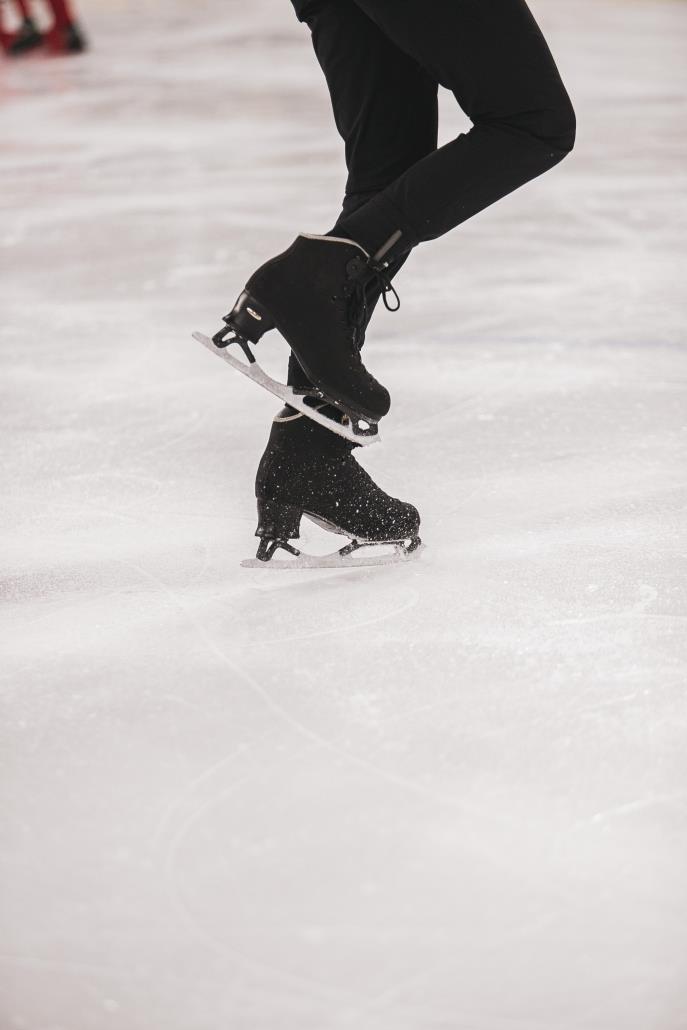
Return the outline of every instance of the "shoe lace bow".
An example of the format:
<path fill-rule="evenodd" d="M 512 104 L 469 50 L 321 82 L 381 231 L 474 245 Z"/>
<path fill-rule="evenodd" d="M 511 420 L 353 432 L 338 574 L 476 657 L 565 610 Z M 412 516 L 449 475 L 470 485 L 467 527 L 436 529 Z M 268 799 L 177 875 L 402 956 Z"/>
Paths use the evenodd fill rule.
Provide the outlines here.
<path fill-rule="evenodd" d="M 392 313 L 400 309 L 400 298 L 391 281 L 391 276 L 388 264 L 375 263 L 372 258 L 365 262 L 357 257 L 350 262 L 348 271 L 352 281 L 349 298 L 348 311 L 349 322 L 354 330 L 354 343 L 357 349 L 360 348 L 370 315 L 367 288 L 372 283 L 376 284 L 386 309 Z M 395 298 L 395 303 L 391 303 L 389 296 Z"/>

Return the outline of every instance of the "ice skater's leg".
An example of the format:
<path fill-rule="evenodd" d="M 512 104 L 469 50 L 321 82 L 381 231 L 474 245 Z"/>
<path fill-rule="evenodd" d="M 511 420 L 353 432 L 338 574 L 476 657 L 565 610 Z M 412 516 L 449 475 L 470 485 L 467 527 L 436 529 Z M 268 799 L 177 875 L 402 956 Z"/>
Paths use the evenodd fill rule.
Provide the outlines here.
<path fill-rule="evenodd" d="M 54 22 L 47 39 L 49 49 L 56 53 L 79 53 L 86 49 L 86 40 L 76 20 L 72 7 L 71 0 L 47 0 L 48 5 L 52 11 Z"/>
<path fill-rule="evenodd" d="M 355 0 L 357 5 L 399 49 L 418 63 L 430 77 L 452 91 L 474 128 L 416 162 L 362 208 L 340 221 L 340 229 L 372 253 L 397 233 L 402 234 L 390 254 L 441 235 L 559 162 L 572 149 L 575 133 L 575 115 L 546 42 L 524 0 L 434 0 L 430 7 L 422 0 Z"/>
<path fill-rule="evenodd" d="M 339 236 L 345 231 L 338 224 L 349 215 L 358 210 L 377 194 L 379 190 L 357 193 L 350 192 L 346 194 L 339 219 L 328 235 Z M 300 390 L 307 390 L 311 385 L 310 381 L 302 369 L 293 352 L 289 358 L 287 381 L 288 385 Z M 372 282 L 366 288 L 366 296 L 367 316 L 363 334 L 359 342 L 361 348 L 364 344 L 366 331 L 381 296 L 381 290 L 376 282 Z M 390 281 L 398 274 L 410 255 L 410 250 L 396 256 L 390 264 L 388 271 L 388 277 Z"/>
<path fill-rule="evenodd" d="M 74 21 L 73 17 L 66 0 L 48 0 L 48 4 L 52 11 L 55 25 L 60 28 L 64 28 Z"/>
<path fill-rule="evenodd" d="M 41 45 L 43 38 L 33 19 L 31 10 L 27 0 L 15 0 L 15 6 L 21 18 L 21 25 L 13 32 L 7 32 L 0 23 L 0 42 L 4 50 L 11 55 L 16 56 L 26 53 Z M 0 21 L 2 16 L 1 9 L 4 5 L 0 4 Z"/>
<path fill-rule="evenodd" d="M 410 56 L 398 48 L 370 18 L 353 3 L 342 3 L 338 0 L 313 0 L 303 13 L 312 34 L 313 47 L 327 82 L 336 126 L 344 142 L 348 175 L 342 211 L 329 235 L 340 235 L 340 221 L 358 210 L 437 146 L 437 82 Z M 310 384 L 293 355 L 289 365 L 289 384 L 302 389 Z M 379 296 L 378 286 L 372 285 L 368 297 L 368 316 L 372 315 Z M 392 276 L 397 273 L 405 259 L 403 255 L 390 270 Z"/>
<path fill-rule="evenodd" d="M 410 56 L 398 48 L 377 25 L 352 2 L 342 3 L 338 0 L 320 0 L 310 5 L 307 18 L 316 55 L 327 81 L 336 126 L 344 142 L 348 174 L 345 202 L 357 204 L 357 199 L 385 188 L 416 162 L 437 147 L 437 82 Z"/>

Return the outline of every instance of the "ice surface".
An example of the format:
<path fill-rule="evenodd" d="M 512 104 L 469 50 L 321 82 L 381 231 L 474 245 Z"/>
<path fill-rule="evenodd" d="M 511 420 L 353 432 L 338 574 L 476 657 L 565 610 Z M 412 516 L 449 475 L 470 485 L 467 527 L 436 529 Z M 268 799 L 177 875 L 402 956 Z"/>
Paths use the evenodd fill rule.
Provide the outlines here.
<path fill-rule="evenodd" d="M 685 5 L 661 0 L 552 0 L 534 3 L 579 112 L 579 148 L 563 165 L 437 243 L 420 248 L 399 278 L 401 315 L 380 311 L 369 344 L 368 365 L 394 392 L 383 443 L 360 457 L 383 486 L 419 504 L 427 549 L 419 561 L 391 568 L 271 576 L 238 568 L 255 547 L 252 479 L 275 405 L 268 395 L 208 358 L 189 337 L 194 327 L 212 332 L 255 266 L 302 231 L 329 229 L 344 183 L 342 152 L 310 41 L 285 0 L 84 3 L 82 13 L 95 47 L 84 59 L 0 65 L 3 523 L 2 679 L 3 683 L 1 1030 L 678 1030 L 687 1026 L 685 453 Z M 267 367 L 283 375 L 284 347 L 272 334 L 259 345 Z M 462 124 L 449 96 L 442 97 L 445 139 Z M 306 524 L 306 549 L 332 550 L 332 538 Z"/>

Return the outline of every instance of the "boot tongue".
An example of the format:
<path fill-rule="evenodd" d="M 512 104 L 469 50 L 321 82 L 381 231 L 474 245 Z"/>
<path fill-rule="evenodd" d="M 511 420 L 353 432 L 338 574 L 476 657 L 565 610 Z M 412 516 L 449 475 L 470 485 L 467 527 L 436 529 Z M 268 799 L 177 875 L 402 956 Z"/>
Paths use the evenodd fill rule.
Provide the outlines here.
<path fill-rule="evenodd" d="M 288 441 L 288 446 L 303 446 L 307 452 L 314 452 L 331 457 L 345 456 L 357 445 L 349 441 L 290 406 L 286 405 L 273 419 L 273 440 Z M 334 422 L 342 423 L 345 416 L 333 406 L 313 400 L 312 407 Z"/>

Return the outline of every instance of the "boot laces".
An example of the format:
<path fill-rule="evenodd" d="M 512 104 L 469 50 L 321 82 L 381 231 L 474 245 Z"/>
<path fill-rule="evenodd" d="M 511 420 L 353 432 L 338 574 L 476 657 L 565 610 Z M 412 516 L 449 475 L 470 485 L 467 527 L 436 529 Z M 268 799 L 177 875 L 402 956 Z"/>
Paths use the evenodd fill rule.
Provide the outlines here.
<path fill-rule="evenodd" d="M 388 265 L 374 262 L 371 258 L 365 263 L 356 261 L 353 271 L 352 287 L 349 298 L 348 313 L 349 322 L 354 330 L 353 344 L 359 351 L 369 318 L 369 310 L 367 288 L 371 283 L 375 283 L 379 289 L 384 305 L 388 311 L 393 312 L 398 311 L 400 307 L 400 298 L 392 283 Z M 395 299 L 395 303 L 390 303 L 389 294 Z"/>

